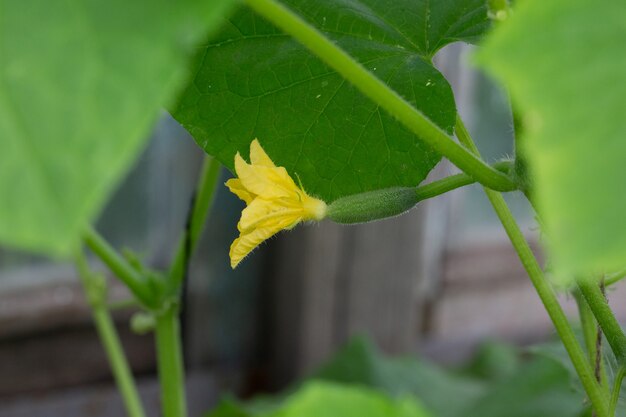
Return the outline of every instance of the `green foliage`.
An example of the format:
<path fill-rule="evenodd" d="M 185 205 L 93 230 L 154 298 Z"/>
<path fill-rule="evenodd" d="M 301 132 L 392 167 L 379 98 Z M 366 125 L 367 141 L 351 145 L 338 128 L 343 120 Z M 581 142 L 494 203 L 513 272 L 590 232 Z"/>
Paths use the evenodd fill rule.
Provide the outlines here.
<path fill-rule="evenodd" d="M 515 373 L 520 368 L 520 354 L 518 349 L 506 344 L 495 342 L 486 342 L 480 346 L 472 359 L 463 369 L 463 374 L 470 375 L 484 380 L 493 381 L 497 381 L 507 377 Z"/>
<path fill-rule="evenodd" d="M 282 405 L 274 410 L 256 412 L 248 410 L 232 401 L 224 401 L 206 417 L 325 417 L 348 416 L 371 417 L 426 417 L 430 416 L 416 400 L 408 397 L 392 399 L 382 393 L 367 388 L 343 385 L 331 382 L 315 381 L 309 381 L 286 399 Z"/>
<path fill-rule="evenodd" d="M 527 0 L 519 3 L 511 19 L 500 26 L 487 41 L 484 49 L 479 55 L 479 61 L 510 88 L 514 99 L 522 110 L 525 134 L 522 138 L 522 150 L 528 159 L 533 185 L 533 196 L 539 209 L 557 274 L 567 278 L 623 268 L 626 257 L 626 182 L 623 175 L 624 157 L 626 153 L 626 119 L 624 115 L 626 88 L 624 77 L 626 73 L 626 2 L 615 0 L 599 4 L 583 0 L 559 0 L 553 1 Z"/>
<path fill-rule="evenodd" d="M 383 188 L 418 185 L 441 157 L 418 140 L 406 129 L 295 41 L 246 9 L 242 9 L 233 17 L 219 36 L 198 55 L 196 73 L 174 115 L 191 133 L 201 147 L 232 169 L 236 151 L 246 156 L 251 139 L 257 137 L 272 159 L 300 178 L 307 191 L 329 202 L 343 196 Z M 366 0 L 327 0 L 308 2 L 292 0 L 286 3 L 388 84 L 447 132 L 452 132 L 456 113 L 451 87 L 431 63 L 432 56 L 446 44 L 460 40 L 470 42 L 476 41 L 489 25 L 486 6 L 482 0 L 441 0 L 433 2 Z"/>
<path fill-rule="evenodd" d="M 364 339 L 355 339 L 344 348 L 327 364 L 311 376 L 313 382 L 306 382 L 292 394 L 284 398 L 278 397 L 272 400 L 267 397 L 247 403 L 239 403 L 231 399 L 224 400 L 206 417 L 242 417 L 325 416 L 324 411 L 330 416 L 370 416 L 361 412 L 362 402 L 352 402 L 365 394 L 376 398 L 376 404 L 392 404 L 401 409 L 409 397 L 418 399 L 430 415 L 440 417 L 499 417 L 503 416 L 520 417 L 577 417 L 586 412 L 581 392 L 572 389 L 570 370 L 561 364 L 559 359 L 540 356 L 521 362 L 517 350 L 503 345 L 490 344 L 482 348 L 462 373 L 445 371 L 431 364 L 411 358 L 387 358 L 379 354 L 373 346 Z M 506 372 L 494 372 L 493 364 L 504 358 L 508 364 Z M 385 416 L 395 416 L 398 411 L 387 409 Z M 398 400 L 390 402 L 385 395 Z M 419 410 L 416 403 L 412 407 Z"/>
<path fill-rule="evenodd" d="M 584 412 L 583 401 L 583 396 L 573 390 L 570 386 L 570 377 L 566 369 L 561 366 L 558 362 L 544 358 L 533 360 L 521 367 L 515 374 L 503 379 L 492 385 L 488 393 L 481 398 L 463 413 L 463 417 L 525 417 L 529 416 L 538 417 L 575 417 Z"/>
<path fill-rule="evenodd" d="M 186 76 L 186 67 L 192 46 L 207 35 L 207 29 L 215 26 L 231 0 L 137 1 L 115 1 L 81 0 L 65 2 L 7 0 L 3 2 L 0 23 L 1 54 L 0 97 L 0 192 L 0 243 L 60 255 L 67 255 L 75 244 L 82 229 L 97 213 L 111 190 L 137 156 L 162 106 L 169 104 Z"/>
<path fill-rule="evenodd" d="M 451 417 L 461 415 L 463 411 L 479 398 L 486 392 L 486 386 L 483 382 L 478 380 L 450 374 L 431 364 L 408 357 L 404 358 L 384 358 L 370 343 L 363 339 L 355 339 L 343 349 L 325 366 L 320 369 L 313 377 L 345 383 L 361 385 L 372 387 L 394 396 L 412 395 L 420 399 L 427 408 L 435 415 L 439 417 Z M 454 401 L 449 400 L 454 397 Z"/>
<path fill-rule="evenodd" d="M 528 350 L 535 356 L 548 358 L 559 363 L 568 373 L 571 387 L 578 392 L 581 396 L 584 395 L 584 389 L 563 345 L 560 341 L 554 341 L 533 346 Z M 604 375 L 607 378 L 608 386 L 612 386 L 620 368 L 620 364 L 606 342 L 602 343 L 602 356 L 605 367 Z M 624 399 L 626 395 L 626 385 L 622 383 L 620 397 L 618 401 L 615 417 L 626 417 L 626 402 Z"/>

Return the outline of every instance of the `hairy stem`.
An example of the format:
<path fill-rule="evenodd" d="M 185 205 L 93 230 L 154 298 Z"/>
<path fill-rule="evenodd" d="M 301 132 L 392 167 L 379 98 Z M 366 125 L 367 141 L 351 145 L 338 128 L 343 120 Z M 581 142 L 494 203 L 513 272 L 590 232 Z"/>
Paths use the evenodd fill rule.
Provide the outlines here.
<path fill-rule="evenodd" d="M 204 227 L 214 197 L 221 166 L 218 161 L 206 155 L 203 165 L 185 230 L 184 235 L 179 244 L 167 277 L 168 291 L 174 301 L 163 310 L 157 317 L 155 331 L 163 413 L 164 417 L 183 417 L 187 415 L 185 392 L 185 381 L 181 339 L 179 312 L 179 302 L 181 289 L 189 260 L 197 244 Z"/>
<path fill-rule="evenodd" d="M 91 308 L 94 322 L 96 328 L 105 351 L 118 388 L 123 400 L 128 417 L 146 417 L 137 389 L 114 324 L 106 305 L 106 283 L 103 278 L 99 280 L 90 270 L 84 255 L 81 250 L 77 255 L 76 260 L 77 269 Z"/>
<path fill-rule="evenodd" d="M 427 184 L 416 187 L 416 193 L 420 201 L 435 197 L 455 189 L 475 183 L 475 179 L 465 173 L 461 173 L 437 180 Z M 494 168 L 505 173 L 509 171 L 512 167 L 512 163 L 509 161 L 503 161 L 493 165 Z"/>
<path fill-rule="evenodd" d="M 574 290 L 573 295 L 577 305 L 580 319 L 584 343 L 587 351 L 590 366 L 596 367 L 599 362 L 599 375 L 596 373 L 596 378 L 606 392 L 610 392 L 609 382 L 607 377 L 605 360 L 603 358 L 602 351 L 598 349 L 597 339 L 599 331 L 599 327 L 586 301 L 580 291 Z"/>
<path fill-rule="evenodd" d="M 161 397 L 163 417 L 185 417 L 187 413 L 185 394 L 185 386 L 183 360 L 180 333 L 180 328 L 178 314 L 178 309 L 176 304 L 172 304 L 163 313 L 158 315 L 156 319 L 156 327 L 155 331 L 158 369 L 161 389 Z"/>
<path fill-rule="evenodd" d="M 130 290 L 137 299 L 147 306 L 153 306 L 155 300 L 143 278 L 131 265 L 110 246 L 106 240 L 97 233 L 94 229 L 90 227 L 85 231 L 84 236 L 85 242 L 88 246 Z"/>
<path fill-rule="evenodd" d="M 253 10 L 296 39 L 373 101 L 395 117 L 422 140 L 448 159 L 464 172 L 485 186 L 495 190 L 508 191 L 516 188 L 516 184 L 507 176 L 491 167 L 478 157 L 461 146 L 451 137 L 419 111 L 410 104 L 319 31 L 276 0 L 245 0 Z"/>
<path fill-rule="evenodd" d="M 576 338 L 574 333 L 560 305 L 552 288 L 546 280 L 541 268 L 501 194 L 493 190 L 485 189 L 485 192 L 502 224 L 527 273 L 554 325 L 559 336 L 562 341 L 594 409 L 599 417 L 609 417 L 608 398 L 596 380 L 591 366 Z M 456 129 L 458 140 L 471 151 L 478 154 L 478 150 L 459 116 Z"/>
<path fill-rule="evenodd" d="M 617 403 L 619 399 L 623 379 L 626 375 L 626 366 L 620 366 L 614 381 L 611 396 L 609 409 L 611 417 L 613 417 L 615 414 Z"/>
<path fill-rule="evenodd" d="M 626 363 L 626 337 L 608 304 L 596 280 L 592 279 L 580 279 L 577 283 L 580 291 L 586 300 L 598 323 L 602 329 L 611 348 L 619 362 L 623 364 Z"/>
<path fill-rule="evenodd" d="M 221 168 L 221 164 L 215 159 L 208 156 L 205 156 L 192 209 L 186 231 L 178 246 L 169 274 L 169 283 L 170 289 L 178 289 L 181 283 L 184 278 L 185 266 L 196 246 L 203 230 L 212 203 L 214 199 Z"/>
<path fill-rule="evenodd" d="M 605 286 L 607 287 L 612 285 L 620 281 L 625 278 L 626 278 L 626 269 L 625 269 L 609 274 L 605 276 Z"/>

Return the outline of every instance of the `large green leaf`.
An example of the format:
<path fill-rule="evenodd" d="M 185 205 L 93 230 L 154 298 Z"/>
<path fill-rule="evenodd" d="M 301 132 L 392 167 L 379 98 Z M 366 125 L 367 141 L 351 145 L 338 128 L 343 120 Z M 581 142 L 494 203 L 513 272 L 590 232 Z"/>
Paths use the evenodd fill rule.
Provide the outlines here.
<path fill-rule="evenodd" d="M 614 0 L 599 3 L 582 0 L 526 0 L 520 3 L 511 19 L 500 26 L 487 41 L 479 57 L 480 62 L 511 89 L 512 95 L 523 112 L 525 127 L 522 150 L 529 162 L 533 183 L 533 193 L 545 227 L 548 245 L 558 275 L 564 277 L 622 268 L 626 263 L 626 182 L 624 178 L 624 167 L 626 155 L 626 1 Z"/>
<path fill-rule="evenodd" d="M 207 29 L 217 25 L 230 0 L 156 0 L 111 1 L 85 0 L 62 2 L 42 0 L 1 0 L 0 5 L 0 222 L 0 243 L 60 255 L 68 254 L 85 224 L 95 216 L 108 194 L 136 157 L 162 107 L 169 104 L 186 76 L 186 69 L 192 46 L 207 35 Z"/>
<path fill-rule="evenodd" d="M 232 169 L 234 155 L 238 151 L 247 156 L 249 143 L 257 136 L 272 159 L 298 176 L 308 191 L 328 201 L 347 195 L 378 188 L 418 185 L 441 157 L 437 154 L 295 41 L 246 9 L 242 9 L 230 21 L 221 35 L 199 53 L 196 73 L 174 115 L 190 132 L 202 147 Z M 450 85 L 431 64 L 432 56 L 446 44 L 456 41 L 474 42 L 489 26 L 484 0 L 339 0 L 287 0 L 287 5 L 327 35 L 444 129 L 451 133 L 455 120 L 456 110 Z"/>
<path fill-rule="evenodd" d="M 416 399 L 406 396 L 401 398 L 393 399 L 383 393 L 368 388 L 321 381 L 309 381 L 287 397 L 282 404 L 277 404 L 274 410 L 264 410 L 260 408 L 248 407 L 231 400 L 224 400 L 213 410 L 205 415 L 207 417 L 327 417 L 348 416 L 371 417 L 431 417 Z"/>
<path fill-rule="evenodd" d="M 538 417 L 578 417 L 584 412 L 583 400 L 584 397 L 570 387 L 570 377 L 567 370 L 560 364 L 553 360 L 545 358 L 536 358 L 529 362 L 516 373 L 494 384 L 487 394 L 470 406 L 461 414 L 465 417 L 525 417 L 529 416 Z"/>
<path fill-rule="evenodd" d="M 312 381 L 307 383 L 297 392 L 288 398 L 284 406 L 277 411 L 265 416 L 270 417 L 327 417 L 348 416 L 371 417 L 429 417 L 428 413 L 423 409 L 415 399 L 406 397 L 393 400 L 381 393 L 367 388 L 353 387 L 327 382 Z"/>
<path fill-rule="evenodd" d="M 421 400 L 426 408 L 438 417 L 454 417 L 462 415 L 467 408 L 485 394 L 487 385 L 478 380 L 461 376 L 445 371 L 430 363 L 419 361 L 412 357 L 398 358 L 387 358 L 378 352 L 372 344 L 363 339 L 355 339 L 337 353 L 331 361 L 314 374 L 314 378 L 365 386 L 377 389 L 394 397 L 412 395 Z M 449 400 L 454 397 L 454 401 Z"/>

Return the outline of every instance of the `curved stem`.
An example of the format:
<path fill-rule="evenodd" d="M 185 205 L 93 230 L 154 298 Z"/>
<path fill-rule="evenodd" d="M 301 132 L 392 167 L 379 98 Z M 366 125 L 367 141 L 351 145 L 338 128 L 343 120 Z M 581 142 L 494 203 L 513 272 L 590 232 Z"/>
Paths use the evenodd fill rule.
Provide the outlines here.
<path fill-rule="evenodd" d="M 610 415 L 612 417 L 614 416 L 618 400 L 620 395 L 622 383 L 623 380 L 626 375 L 626 366 L 621 366 L 614 380 L 609 409 Z"/>
<path fill-rule="evenodd" d="M 247 4 L 257 13 L 296 39 L 350 82 L 365 95 L 383 108 L 407 127 L 422 140 L 448 159 L 460 169 L 487 187 L 497 190 L 507 191 L 515 187 L 510 178 L 489 166 L 478 157 L 465 149 L 423 114 L 415 108 L 314 27 L 275 0 L 246 0 Z"/>
<path fill-rule="evenodd" d="M 176 304 L 172 304 L 161 314 L 157 316 L 155 329 L 157 357 L 159 377 L 161 389 L 161 397 L 163 417 L 185 417 L 187 413 L 185 394 L 185 385 L 183 361 L 178 313 L 178 309 Z"/>
<path fill-rule="evenodd" d="M 600 289 L 595 279 L 581 279 L 577 281 L 578 287 L 587 302 L 597 321 L 602 329 L 611 348 L 619 362 L 623 364 L 626 363 L 626 337 Z"/>
<path fill-rule="evenodd" d="M 582 294 L 578 291 L 573 291 L 573 295 L 577 305 L 582 329 L 584 343 L 587 350 L 590 366 L 595 367 L 598 360 L 600 361 L 600 379 L 599 381 L 603 389 L 608 393 L 610 389 L 606 372 L 606 368 L 602 353 L 597 350 L 597 339 L 599 329 L 595 318 Z"/>
<path fill-rule="evenodd" d="M 98 281 L 89 268 L 87 262 L 81 250 L 77 256 L 76 261 L 77 269 L 85 290 L 92 312 L 94 323 L 107 356 L 119 391 L 123 399 L 126 411 L 129 417 L 146 417 L 145 413 L 129 366 L 111 316 L 107 309 L 105 300 L 106 286 L 104 279 Z"/>
<path fill-rule="evenodd" d="M 588 353 L 588 357 L 590 365 L 594 364 L 596 351 L 595 346 L 596 328 L 597 324 L 593 315 L 580 291 L 573 291 L 573 295 L 577 305 L 581 324 L 584 343 Z"/>
<path fill-rule="evenodd" d="M 151 293 L 142 276 L 122 257 L 92 228 L 88 227 L 84 234 L 84 240 L 87 245 L 130 290 L 136 298 L 147 306 L 152 306 L 155 300 Z"/>
<path fill-rule="evenodd" d="M 493 190 L 485 189 L 486 194 L 502 224 L 528 275 L 553 323 L 588 396 L 594 409 L 599 417 L 609 417 L 608 398 L 596 380 L 592 369 L 581 347 L 578 342 L 565 314 L 560 305 L 552 288 L 546 280 L 542 270 L 501 194 Z M 466 146 L 469 150 L 478 154 L 478 150 L 466 129 L 461 119 L 457 117 L 457 136 L 460 142 Z"/>
<path fill-rule="evenodd" d="M 579 344 L 571 327 L 559 303 L 553 290 L 546 280 L 541 269 L 501 194 L 490 190 L 485 190 L 489 199 L 527 272 L 563 343 L 578 375 L 593 406 L 599 417 L 608 417 L 607 398 L 595 379 L 593 371 Z"/>
<path fill-rule="evenodd" d="M 455 189 L 475 183 L 477 180 L 466 174 L 462 173 L 460 174 L 452 175 L 420 186 L 416 188 L 416 193 L 420 201 L 435 197 Z M 512 162 L 508 161 L 503 161 L 493 165 L 494 168 L 502 172 L 508 172 L 512 167 Z"/>
<path fill-rule="evenodd" d="M 181 341 L 178 302 L 174 302 L 166 307 L 164 311 L 157 315 L 155 331 L 162 404 L 163 413 L 164 417 L 185 417 L 187 413 L 185 394 L 184 368 Z M 179 244 L 167 278 L 168 290 L 177 301 L 180 297 L 179 292 L 185 276 L 186 265 L 197 244 L 205 224 L 218 182 L 221 166 L 218 161 L 210 157 L 206 156 L 204 160 L 195 196 L 184 235 Z"/>
<path fill-rule="evenodd" d="M 607 287 L 612 285 L 620 281 L 625 278 L 626 278 L 626 269 L 622 269 L 624 270 L 621 270 L 605 276 L 605 286 Z"/>
<path fill-rule="evenodd" d="M 172 263 L 168 277 L 170 289 L 178 289 L 184 277 L 185 265 L 187 260 L 194 251 L 203 230 L 210 207 L 214 199 L 221 168 L 221 164 L 215 159 L 208 156 L 205 156 L 195 197 L 188 225 L 183 237 L 178 245 L 177 250 Z"/>

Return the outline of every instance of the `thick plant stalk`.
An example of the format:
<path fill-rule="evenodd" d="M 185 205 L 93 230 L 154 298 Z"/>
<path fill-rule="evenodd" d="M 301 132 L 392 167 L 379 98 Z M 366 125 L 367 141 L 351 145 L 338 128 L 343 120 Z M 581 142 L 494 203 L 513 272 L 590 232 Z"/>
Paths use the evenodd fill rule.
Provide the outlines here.
<path fill-rule="evenodd" d="M 500 193 L 486 189 L 487 195 L 528 274 L 564 345 L 594 409 L 599 417 L 609 417 L 608 398 L 596 380 L 591 366 L 578 342 L 572 329 L 551 287 L 545 279 L 542 271 L 506 203 Z"/>
<path fill-rule="evenodd" d="M 188 225 L 165 280 L 166 289 L 164 293 L 154 291 L 149 282 L 118 253 L 92 228 L 87 229 L 84 237 L 87 244 L 130 290 L 136 298 L 156 316 L 155 334 L 163 411 L 164 417 L 186 417 L 187 413 L 184 372 L 179 319 L 179 303 L 180 291 L 187 263 L 200 237 L 214 196 L 221 165 L 211 157 L 206 157 L 200 177 Z M 109 314 L 103 301 L 102 310 L 96 317 L 96 325 L 104 329 L 103 343 L 107 349 L 113 351 L 111 363 L 115 373 L 120 375 L 120 389 L 125 397 L 131 392 L 128 380 L 132 381 L 132 376 L 123 370 L 125 360 L 120 346 L 116 347 L 111 336 L 112 325 L 107 327 L 106 315 Z M 128 413 L 132 417 L 144 417 L 144 412 L 135 405 L 132 409 L 134 414 Z"/>
<path fill-rule="evenodd" d="M 588 354 L 588 359 L 591 366 L 595 367 L 599 361 L 599 376 L 596 371 L 596 377 L 605 391 L 609 392 L 610 388 L 606 370 L 606 365 L 601 352 L 597 348 L 597 338 L 599 334 L 599 328 L 596 320 L 586 301 L 580 291 L 572 291 L 577 305 L 581 324 L 584 343 Z"/>
<path fill-rule="evenodd" d="M 87 262 L 81 250 L 77 256 L 76 261 L 77 269 L 86 293 L 88 301 L 91 307 L 94 323 L 105 351 L 119 391 L 122 397 L 128 417 L 145 417 L 146 415 L 131 372 L 111 316 L 107 308 L 105 299 L 106 285 L 104 279 L 98 280 L 89 269 Z"/>
<path fill-rule="evenodd" d="M 179 312 L 179 304 L 180 294 L 189 260 L 195 249 L 207 219 L 212 202 L 213 202 L 221 168 L 221 163 L 206 155 L 196 189 L 195 196 L 183 237 L 179 244 L 167 277 L 167 291 L 173 298 L 164 300 L 166 304 L 157 315 L 155 332 L 163 414 L 164 417 L 187 417 L 187 412 L 184 367 L 181 340 Z"/>
<path fill-rule="evenodd" d="M 577 286 L 587 302 L 597 321 L 602 329 L 609 344 L 617 359 L 622 365 L 626 363 L 626 337 L 608 304 L 596 280 L 592 279 L 580 279 Z"/>
<path fill-rule="evenodd" d="M 563 343 L 593 407 L 598 417 L 609 417 L 608 397 L 595 378 L 594 372 L 579 343 L 560 305 L 552 288 L 545 278 L 542 270 L 507 205 L 501 193 L 485 188 L 484 190 L 502 224 L 528 275 L 553 323 L 560 338 Z M 478 154 L 478 150 L 466 129 L 461 119 L 457 117 L 456 132 L 460 142 L 473 152 Z"/>
<path fill-rule="evenodd" d="M 163 413 L 163 417 L 187 417 L 187 410 L 185 394 L 185 384 L 178 309 L 174 303 L 156 318 L 156 327 L 155 331 L 158 369 L 161 388 L 161 400 Z"/>

